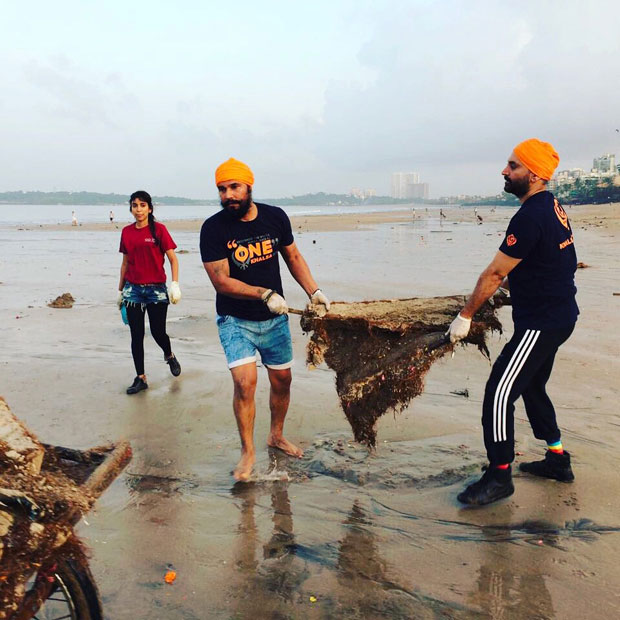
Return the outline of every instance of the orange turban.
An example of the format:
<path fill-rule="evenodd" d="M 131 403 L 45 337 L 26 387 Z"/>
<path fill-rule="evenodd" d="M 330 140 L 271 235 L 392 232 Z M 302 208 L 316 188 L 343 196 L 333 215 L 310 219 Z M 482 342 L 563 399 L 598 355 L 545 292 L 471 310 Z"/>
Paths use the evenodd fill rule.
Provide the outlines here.
<path fill-rule="evenodd" d="M 559 155 L 550 143 L 541 141 L 535 138 L 531 138 L 520 143 L 514 148 L 514 152 L 522 163 L 533 173 L 539 177 L 546 180 L 550 180 L 555 170 L 559 163 Z"/>
<path fill-rule="evenodd" d="M 247 184 L 251 186 L 254 184 L 254 176 L 250 168 L 244 163 L 231 157 L 230 159 L 223 163 L 216 169 L 215 176 L 216 185 L 226 181 L 239 181 Z"/>

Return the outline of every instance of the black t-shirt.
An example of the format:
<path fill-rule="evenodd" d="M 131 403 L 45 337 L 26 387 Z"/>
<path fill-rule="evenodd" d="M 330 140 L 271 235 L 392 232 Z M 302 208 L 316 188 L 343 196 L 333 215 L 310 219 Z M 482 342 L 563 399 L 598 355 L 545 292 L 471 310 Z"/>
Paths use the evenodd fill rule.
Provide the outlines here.
<path fill-rule="evenodd" d="M 231 277 L 242 281 L 247 284 L 272 289 L 283 295 L 279 266 L 278 251 L 283 247 L 291 245 L 294 240 L 289 218 L 283 210 L 277 207 L 255 202 L 259 213 L 254 220 L 245 222 L 234 218 L 227 212 L 223 210 L 207 219 L 202 225 L 200 239 L 200 246 L 202 262 L 211 262 L 227 258 Z M 275 317 L 261 300 L 238 299 L 217 293 L 216 298 L 216 310 L 219 315 L 230 315 L 238 318 L 259 321 L 271 319 Z"/>
<path fill-rule="evenodd" d="M 513 308 L 513 319 L 515 327 L 527 329 L 554 329 L 564 328 L 574 324 L 579 313 L 575 298 L 576 292 L 574 277 L 577 261 L 572 230 L 566 212 L 550 192 L 544 190 L 527 199 L 510 221 L 504 240 L 499 249 L 510 257 L 523 259 L 508 275 Z"/>

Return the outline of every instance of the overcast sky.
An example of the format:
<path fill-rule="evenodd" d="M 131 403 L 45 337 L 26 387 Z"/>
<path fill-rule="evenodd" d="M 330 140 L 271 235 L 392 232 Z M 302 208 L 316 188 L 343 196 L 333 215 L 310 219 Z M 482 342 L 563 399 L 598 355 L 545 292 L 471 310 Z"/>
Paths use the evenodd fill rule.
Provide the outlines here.
<path fill-rule="evenodd" d="M 0 15 L 0 64 L 3 80 L 0 101 L 0 190 L 131 192 L 141 187 L 155 194 L 215 198 L 214 167 L 232 155 L 254 168 L 256 197 L 276 197 L 319 191 L 343 193 L 354 187 L 371 188 L 388 195 L 392 171 L 417 171 L 431 187 L 431 196 L 465 193 L 496 194 L 503 188 L 500 172 L 514 144 L 532 135 L 552 142 L 561 156 L 560 168 L 592 166 L 592 158 L 610 151 L 620 156 L 620 48 L 620 3 L 616 0 L 519 2 L 430 0 L 197 1 L 123 1 L 3 0 Z"/>

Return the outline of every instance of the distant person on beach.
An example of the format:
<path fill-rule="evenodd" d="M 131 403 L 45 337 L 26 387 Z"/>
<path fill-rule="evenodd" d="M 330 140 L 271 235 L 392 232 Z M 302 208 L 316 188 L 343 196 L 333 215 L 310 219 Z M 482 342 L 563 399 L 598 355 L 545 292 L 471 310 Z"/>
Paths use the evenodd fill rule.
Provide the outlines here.
<path fill-rule="evenodd" d="M 109 219 L 110 223 L 113 223 L 114 221 L 114 212 L 111 210 L 110 209 L 109 215 Z"/>
<path fill-rule="evenodd" d="M 122 229 L 119 252 L 124 253 L 120 273 L 118 306 L 125 306 L 131 334 L 131 349 L 136 372 L 136 376 L 131 386 L 126 390 L 127 394 L 135 394 L 148 388 L 147 378 L 144 369 L 144 360 L 145 310 L 148 314 L 151 334 L 164 353 L 164 358 L 173 376 L 180 376 L 181 366 L 172 351 L 169 337 L 166 332 L 166 316 L 169 302 L 178 303 L 182 297 L 178 282 L 178 262 L 174 249 L 177 247 L 165 226 L 154 219 L 151 195 L 144 191 L 137 191 L 131 195 L 129 203 L 135 222 Z M 172 283 L 166 288 L 166 274 L 164 268 L 164 257 L 168 257 L 172 275 Z"/>
<path fill-rule="evenodd" d="M 557 349 L 571 336 L 579 313 L 575 297 L 574 275 L 577 263 L 572 230 L 566 213 L 557 200 L 546 188 L 559 162 L 559 156 L 551 144 L 530 138 L 514 148 L 502 173 L 505 180 L 504 190 L 515 195 L 522 205 L 509 223 L 504 239 L 494 259 L 481 274 L 473 292 L 449 329 L 450 339 L 454 344 L 467 336 L 475 311 L 502 286 L 510 289 L 513 310 L 514 334 L 494 363 L 485 391 L 482 410 L 482 427 L 489 465 L 483 476 L 457 496 L 463 504 L 484 505 L 512 495 L 514 491 L 510 465 L 514 458 L 514 403 L 521 395 L 535 437 L 547 442 L 547 450 L 543 460 L 519 464 L 519 470 L 538 476 L 568 483 L 574 479 L 570 455 L 563 447 L 553 405 L 545 389 L 552 370 Z"/>
<path fill-rule="evenodd" d="M 71 225 L 73 226 L 77 226 L 78 224 L 77 216 L 76 215 L 75 211 L 72 211 L 72 221 Z"/>
<path fill-rule="evenodd" d="M 309 305 L 327 311 L 331 303 L 318 287 L 306 262 L 294 242 L 290 220 L 284 211 L 278 207 L 253 202 L 252 191 L 255 176 L 246 164 L 232 158 L 217 167 L 215 178 L 223 210 L 204 221 L 201 229 L 200 248 L 204 267 L 216 291 L 217 327 L 234 385 L 233 406 L 241 441 L 241 458 L 234 471 L 235 480 L 248 481 L 255 461 L 254 431 L 255 409 L 254 397 L 257 381 L 256 354 L 257 350 L 267 370 L 270 386 L 271 427 L 267 442 L 268 446 L 279 449 L 292 456 L 301 458 L 304 451 L 283 437 L 283 427 L 289 405 L 293 358 L 287 303 L 283 295 L 278 255 L 281 254 L 290 272 L 309 297 Z"/>

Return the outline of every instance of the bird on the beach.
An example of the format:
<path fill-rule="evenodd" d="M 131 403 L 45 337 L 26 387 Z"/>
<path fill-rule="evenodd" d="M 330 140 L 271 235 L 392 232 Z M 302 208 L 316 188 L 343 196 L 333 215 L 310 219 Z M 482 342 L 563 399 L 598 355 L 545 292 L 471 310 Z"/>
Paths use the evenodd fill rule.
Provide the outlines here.
<path fill-rule="evenodd" d="M 440 209 L 440 218 L 446 218 L 446 215 L 444 214 L 442 209 Z"/>
<path fill-rule="evenodd" d="M 476 214 L 476 216 L 478 224 L 482 224 L 483 222 L 483 218 L 478 214 Z"/>

